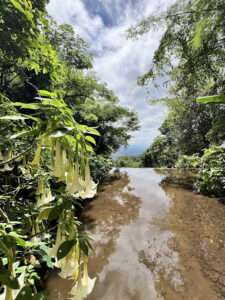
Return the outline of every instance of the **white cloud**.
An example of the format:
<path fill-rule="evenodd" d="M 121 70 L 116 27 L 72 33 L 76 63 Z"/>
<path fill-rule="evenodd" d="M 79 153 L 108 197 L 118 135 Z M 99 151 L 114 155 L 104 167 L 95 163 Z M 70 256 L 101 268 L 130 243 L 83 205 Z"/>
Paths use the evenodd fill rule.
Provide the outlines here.
<path fill-rule="evenodd" d="M 152 32 L 144 36 L 139 41 L 127 40 L 126 31 L 130 26 L 135 24 L 143 18 L 160 9 L 165 9 L 176 0 L 135 0 L 95 0 L 91 1 L 91 6 L 87 7 L 82 0 L 51 0 L 48 9 L 49 13 L 59 22 L 72 24 L 80 35 L 89 42 L 91 51 L 95 54 L 94 65 L 98 77 L 103 81 L 107 83 L 110 88 L 114 90 L 119 97 L 122 104 L 134 109 L 138 112 L 142 127 L 140 131 L 135 133 L 130 143 L 133 148 L 143 149 L 147 147 L 158 133 L 157 129 L 163 120 L 165 115 L 165 110 L 162 106 L 156 107 L 150 106 L 147 102 L 148 98 L 162 96 L 165 91 L 151 89 L 147 92 L 144 88 L 137 87 L 136 81 L 138 76 L 143 74 L 149 69 L 154 51 L 159 43 L 163 31 Z M 114 21 L 112 26 L 105 25 L 104 15 L 111 18 Z M 104 8 L 104 13 L 100 14 L 92 13 L 93 5 L 98 5 L 98 11 Z"/>

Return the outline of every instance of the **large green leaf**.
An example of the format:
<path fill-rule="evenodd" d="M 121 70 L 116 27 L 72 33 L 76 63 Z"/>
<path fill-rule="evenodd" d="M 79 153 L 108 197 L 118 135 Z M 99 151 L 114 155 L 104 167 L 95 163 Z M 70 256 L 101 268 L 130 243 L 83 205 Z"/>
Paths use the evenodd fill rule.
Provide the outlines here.
<path fill-rule="evenodd" d="M 13 277 L 11 273 L 6 269 L 5 268 L 1 268 L 0 271 L 0 281 L 2 284 L 7 286 L 12 289 L 19 289 L 19 283 L 17 279 L 18 278 Z"/>
<path fill-rule="evenodd" d="M 5 243 L 1 237 L 0 242 L 0 252 L 1 252 L 7 255 L 9 250 L 8 249 L 7 245 Z"/>
<path fill-rule="evenodd" d="M 33 296 L 32 295 L 33 293 L 31 287 L 26 286 L 24 287 L 23 287 L 19 293 L 16 298 L 16 300 L 28 300 L 32 299 Z"/>
<path fill-rule="evenodd" d="M 29 119 L 33 120 L 37 122 L 39 122 L 39 119 L 28 115 L 22 115 L 16 114 L 18 115 L 11 115 L 0 117 L 0 120 L 18 121 L 23 121 L 27 119 Z"/>
<path fill-rule="evenodd" d="M 58 260 L 59 260 L 65 257 L 70 251 L 75 244 L 76 244 L 77 240 L 73 239 L 73 240 L 66 241 L 62 243 L 59 247 L 57 252 L 57 256 Z"/>
<path fill-rule="evenodd" d="M 80 248 L 84 253 L 86 256 L 90 256 L 89 255 L 91 251 L 92 250 L 93 250 L 90 240 L 92 240 L 88 237 L 90 236 L 84 235 L 80 235 L 79 238 L 79 242 Z"/>
<path fill-rule="evenodd" d="M 10 116 L 6 116 L 0 117 L 0 120 L 10 120 L 14 121 L 15 119 L 15 121 L 20 120 L 26 120 L 27 118 L 27 117 L 20 115 L 12 115 Z"/>
<path fill-rule="evenodd" d="M 100 135 L 99 131 L 92 127 L 90 127 L 83 125 L 79 125 L 79 129 L 84 133 L 87 133 L 92 134 L 97 136 L 101 136 Z"/>
<path fill-rule="evenodd" d="M 197 98 L 197 102 L 199 103 L 206 104 L 225 104 L 225 95 L 212 95 L 214 96 L 209 96 L 201 97 Z"/>
<path fill-rule="evenodd" d="M 85 139 L 89 142 L 95 145 L 96 145 L 96 143 L 95 139 L 91 136 L 86 136 Z"/>
<path fill-rule="evenodd" d="M 41 104 L 37 103 L 26 103 L 20 102 L 16 102 L 12 104 L 15 106 L 16 106 L 26 109 L 35 110 L 39 110 L 41 108 Z"/>
<path fill-rule="evenodd" d="M 52 98 L 56 98 L 57 96 L 57 94 L 55 93 L 44 90 L 38 90 L 39 95 L 42 97 Z"/>
<path fill-rule="evenodd" d="M 15 238 L 16 242 L 17 245 L 23 247 L 31 247 L 32 245 L 32 243 L 25 240 L 19 235 L 14 231 L 12 232 L 11 233 L 10 231 L 9 236 Z"/>
<path fill-rule="evenodd" d="M 23 287 L 17 296 L 15 300 L 47 300 L 47 297 L 42 293 L 33 294 L 32 288 L 30 286 L 27 286 Z"/>

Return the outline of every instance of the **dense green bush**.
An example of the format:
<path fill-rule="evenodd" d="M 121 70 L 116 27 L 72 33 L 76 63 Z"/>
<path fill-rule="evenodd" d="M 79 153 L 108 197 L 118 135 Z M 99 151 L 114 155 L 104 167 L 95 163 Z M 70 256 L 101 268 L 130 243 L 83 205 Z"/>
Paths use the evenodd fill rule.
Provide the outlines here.
<path fill-rule="evenodd" d="M 200 164 L 200 157 L 196 154 L 189 156 L 188 155 L 184 155 L 180 156 L 177 162 L 176 163 L 176 167 L 182 169 L 190 169 L 199 168 Z"/>
<path fill-rule="evenodd" d="M 142 163 L 144 167 L 174 167 L 178 155 L 176 149 L 170 147 L 170 140 L 165 136 L 163 135 L 156 138 L 153 143 L 145 152 L 142 157 Z"/>
<path fill-rule="evenodd" d="M 111 159 L 105 156 L 101 155 L 92 155 L 90 159 L 90 163 L 91 173 L 93 178 L 95 182 L 101 182 L 107 175 L 112 168 L 113 164 Z"/>
<path fill-rule="evenodd" d="M 201 161 L 198 179 L 196 186 L 198 191 L 205 194 L 218 196 L 219 197 L 225 195 L 225 149 L 217 146 L 213 146 L 205 151 L 203 157 L 202 155 Z"/>
<path fill-rule="evenodd" d="M 142 163 L 141 158 L 140 156 L 120 156 L 122 157 L 118 157 L 113 163 L 115 167 L 121 168 L 125 167 L 132 168 L 137 168 L 142 167 Z"/>

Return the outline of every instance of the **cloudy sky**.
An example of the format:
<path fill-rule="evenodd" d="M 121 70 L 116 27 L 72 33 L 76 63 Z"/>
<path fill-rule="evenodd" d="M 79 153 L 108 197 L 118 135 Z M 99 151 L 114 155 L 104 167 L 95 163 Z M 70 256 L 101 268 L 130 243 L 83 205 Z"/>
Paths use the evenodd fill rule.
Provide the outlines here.
<path fill-rule="evenodd" d="M 128 40 L 126 32 L 128 28 L 150 14 L 160 10 L 165 10 L 175 0 L 62 0 L 51 0 L 48 9 L 49 13 L 60 23 L 68 23 L 74 26 L 75 30 L 89 43 L 90 50 L 94 55 L 94 68 L 99 78 L 109 86 L 119 97 L 122 104 L 137 111 L 140 119 L 141 128 L 138 132 L 134 133 L 127 149 L 121 149 L 119 154 L 138 154 L 144 151 L 149 145 L 158 133 L 158 128 L 162 122 L 165 116 L 165 108 L 161 106 L 152 106 L 148 104 L 148 100 L 164 96 L 166 92 L 164 88 L 156 89 L 150 86 L 148 89 L 137 86 L 137 77 L 143 74 L 149 69 L 154 51 L 159 43 L 160 38 L 163 32 L 163 28 L 145 35 L 140 40 Z"/>

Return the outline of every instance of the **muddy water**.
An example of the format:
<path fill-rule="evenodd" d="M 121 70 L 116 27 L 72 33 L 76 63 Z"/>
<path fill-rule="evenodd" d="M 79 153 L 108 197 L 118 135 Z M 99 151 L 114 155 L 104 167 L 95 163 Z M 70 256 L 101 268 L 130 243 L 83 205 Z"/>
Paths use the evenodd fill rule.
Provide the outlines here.
<path fill-rule="evenodd" d="M 97 278 L 95 288 L 87 300 L 154 300 L 158 299 L 175 300 L 214 300 L 225 299 L 225 231 L 224 226 L 225 206 L 217 200 L 197 195 L 181 188 L 161 183 L 165 176 L 152 169 L 125 169 L 123 178 L 106 184 L 95 200 L 89 204 L 83 216 L 86 228 L 93 238 L 95 251 L 92 256 L 89 263 L 89 276 Z"/>

